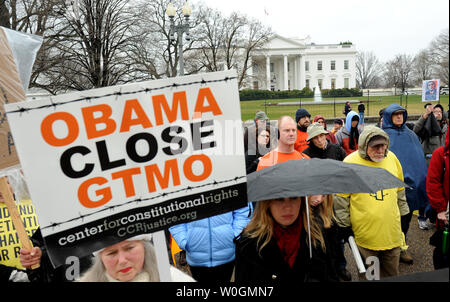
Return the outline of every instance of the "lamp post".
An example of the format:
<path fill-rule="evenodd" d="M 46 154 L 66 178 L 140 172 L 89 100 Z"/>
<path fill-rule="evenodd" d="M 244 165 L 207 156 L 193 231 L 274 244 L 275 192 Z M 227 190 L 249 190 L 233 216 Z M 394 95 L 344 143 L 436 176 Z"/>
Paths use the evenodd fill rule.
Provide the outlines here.
<path fill-rule="evenodd" d="M 178 24 L 175 24 L 174 18 L 176 14 L 176 10 L 171 1 L 167 7 L 166 12 L 169 17 L 170 21 L 170 30 L 169 32 L 171 43 L 175 43 L 175 31 L 177 34 L 178 43 L 179 51 L 179 74 L 184 76 L 184 69 L 183 46 L 183 34 L 186 33 L 186 41 L 190 41 L 189 32 L 189 18 L 191 14 L 191 9 L 186 1 L 182 9 L 182 13 L 184 16 L 184 23 L 182 19 Z"/>

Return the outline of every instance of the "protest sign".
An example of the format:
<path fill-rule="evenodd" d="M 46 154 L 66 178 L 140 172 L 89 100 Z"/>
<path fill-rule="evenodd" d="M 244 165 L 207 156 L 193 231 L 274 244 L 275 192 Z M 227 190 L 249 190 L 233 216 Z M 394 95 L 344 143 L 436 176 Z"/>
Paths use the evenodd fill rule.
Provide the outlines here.
<path fill-rule="evenodd" d="M 436 101 L 439 100 L 439 96 L 440 87 L 439 89 L 440 84 L 440 80 L 438 79 L 436 80 L 425 80 L 423 81 L 422 94 L 422 102 Z"/>
<path fill-rule="evenodd" d="M 62 265 L 68 256 L 82 257 L 102 248 L 136 235 L 156 232 L 175 225 L 227 212 L 247 205 L 245 161 L 236 71 L 224 71 L 90 90 L 25 102 L 5 106 L 21 163 L 50 257 L 55 266 Z"/>
<path fill-rule="evenodd" d="M 18 269 L 24 269 L 20 263 L 19 258 L 19 253 L 21 246 L 18 234 L 12 221 L 11 215 L 8 208 L 4 203 L 0 202 L 0 264 L 11 267 L 14 267 Z M 22 200 L 17 204 L 18 212 L 25 228 L 27 234 L 30 238 L 39 227 L 34 207 L 31 200 Z"/>
<path fill-rule="evenodd" d="M 26 100 L 26 96 L 20 80 L 19 74 L 12 51 L 8 42 L 7 36 L 2 28 L 0 28 L 0 169 L 2 169 L 19 164 L 19 162 L 10 130 L 4 109 L 4 104 L 17 102 Z"/>

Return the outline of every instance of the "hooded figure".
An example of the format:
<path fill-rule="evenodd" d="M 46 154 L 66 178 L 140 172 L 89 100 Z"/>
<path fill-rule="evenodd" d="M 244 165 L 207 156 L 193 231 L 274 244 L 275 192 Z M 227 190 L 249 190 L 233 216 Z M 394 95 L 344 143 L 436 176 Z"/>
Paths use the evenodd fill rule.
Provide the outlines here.
<path fill-rule="evenodd" d="M 338 143 L 342 148 L 346 151 L 347 155 L 357 150 L 358 150 L 358 142 L 359 134 L 361 133 L 362 129 L 359 124 L 359 115 L 354 111 L 350 111 L 347 115 L 345 123 L 345 127 L 342 127 L 340 131 L 335 135 Z M 352 122 L 358 121 L 357 125 L 352 128 Z"/>
<path fill-rule="evenodd" d="M 407 118 L 407 113 L 404 108 L 397 104 L 390 104 L 384 111 L 382 128 L 389 136 L 391 145 L 390 150 L 395 153 L 402 166 L 405 182 L 410 188 L 406 188 L 406 194 L 407 200 L 411 213 L 420 208 L 424 208 L 428 202 L 426 191 L 426 185 L 427 167 L 422 147 L 416 134 L 405 125 Z M 397 111 L 403 111 L 403 124 L 399 127 L 394 125 L 392 119 L 392 115 Z"/>
<path fill-rule="evenodd" d="M 380 260 L 380 269 L 381 277 L 397 275 L 401 249 L 404 245 L 404 239 L 401 226 L 401 216 L 407 215 L 409 211 L 405 195 L 405 191 L 403 187 L 378 191 L 376 194 L 366 193 L 336 194 L 334 209 L 336 220 L 345 241 L 350 235 L 354 234 L 355 241 L 364 259 L 370 256 L 377 256 Z M 358 151 L 351 154 L 344 159 L 345 162 L 385 169 L 403 181 L 402 166 L 394 153 L 389 150 L 390 139 L 388 135 L 378 127 L 373 126 L 365 129 L 361 134 L 359 141 Z M 385 261 L 389 258 L 393 261 Z"/>

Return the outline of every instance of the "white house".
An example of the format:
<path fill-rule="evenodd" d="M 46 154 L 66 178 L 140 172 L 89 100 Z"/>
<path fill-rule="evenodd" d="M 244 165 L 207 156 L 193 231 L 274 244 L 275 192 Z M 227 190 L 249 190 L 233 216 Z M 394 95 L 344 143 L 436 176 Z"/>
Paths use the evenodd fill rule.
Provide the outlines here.
<path fill-rule="evenodd" d="M 309 36 L 304 39 L 290 38 L 286 38 L 278 35 L 274 35 L 263 48 L 256 52 L 252 59 L 253 68 L 248 73 L 253 80 L 249 88 L 258 89 L 283 90 L 303 89 L 305 87 L 313 88 L 318 86 L 322 89 L 343 88 L 356 88 L 356 70 L 355 66 L 356 56 L 356 50 L 354 44 L 317 44 L 311 43 Z"/>

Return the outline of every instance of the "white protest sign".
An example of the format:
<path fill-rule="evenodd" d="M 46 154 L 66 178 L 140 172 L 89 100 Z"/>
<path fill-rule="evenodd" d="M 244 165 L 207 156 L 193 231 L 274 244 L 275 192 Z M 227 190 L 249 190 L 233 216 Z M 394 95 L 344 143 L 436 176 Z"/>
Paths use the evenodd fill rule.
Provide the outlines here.
<path fill-rule="evenodd" d="M 48 250 L 54 266 L 62 265 L 68 256 L 83 256 L 132 236 L 159 231 L 180 223 L 184 223 L 230 211 L 247 205 L 245 164 L 242 128 L 236 71 L 225 71 L 97 89 L 7 105 L 5 107 L 20 160 Z"/>
<path fill-rule="evenodd" d="M 438 80 L 434 79 L 435 80 L 425 80 L 423 81 L 422 94 L 422 102 L 437 101 L 439 100 L 440 82 L 439 78 Z"/>

